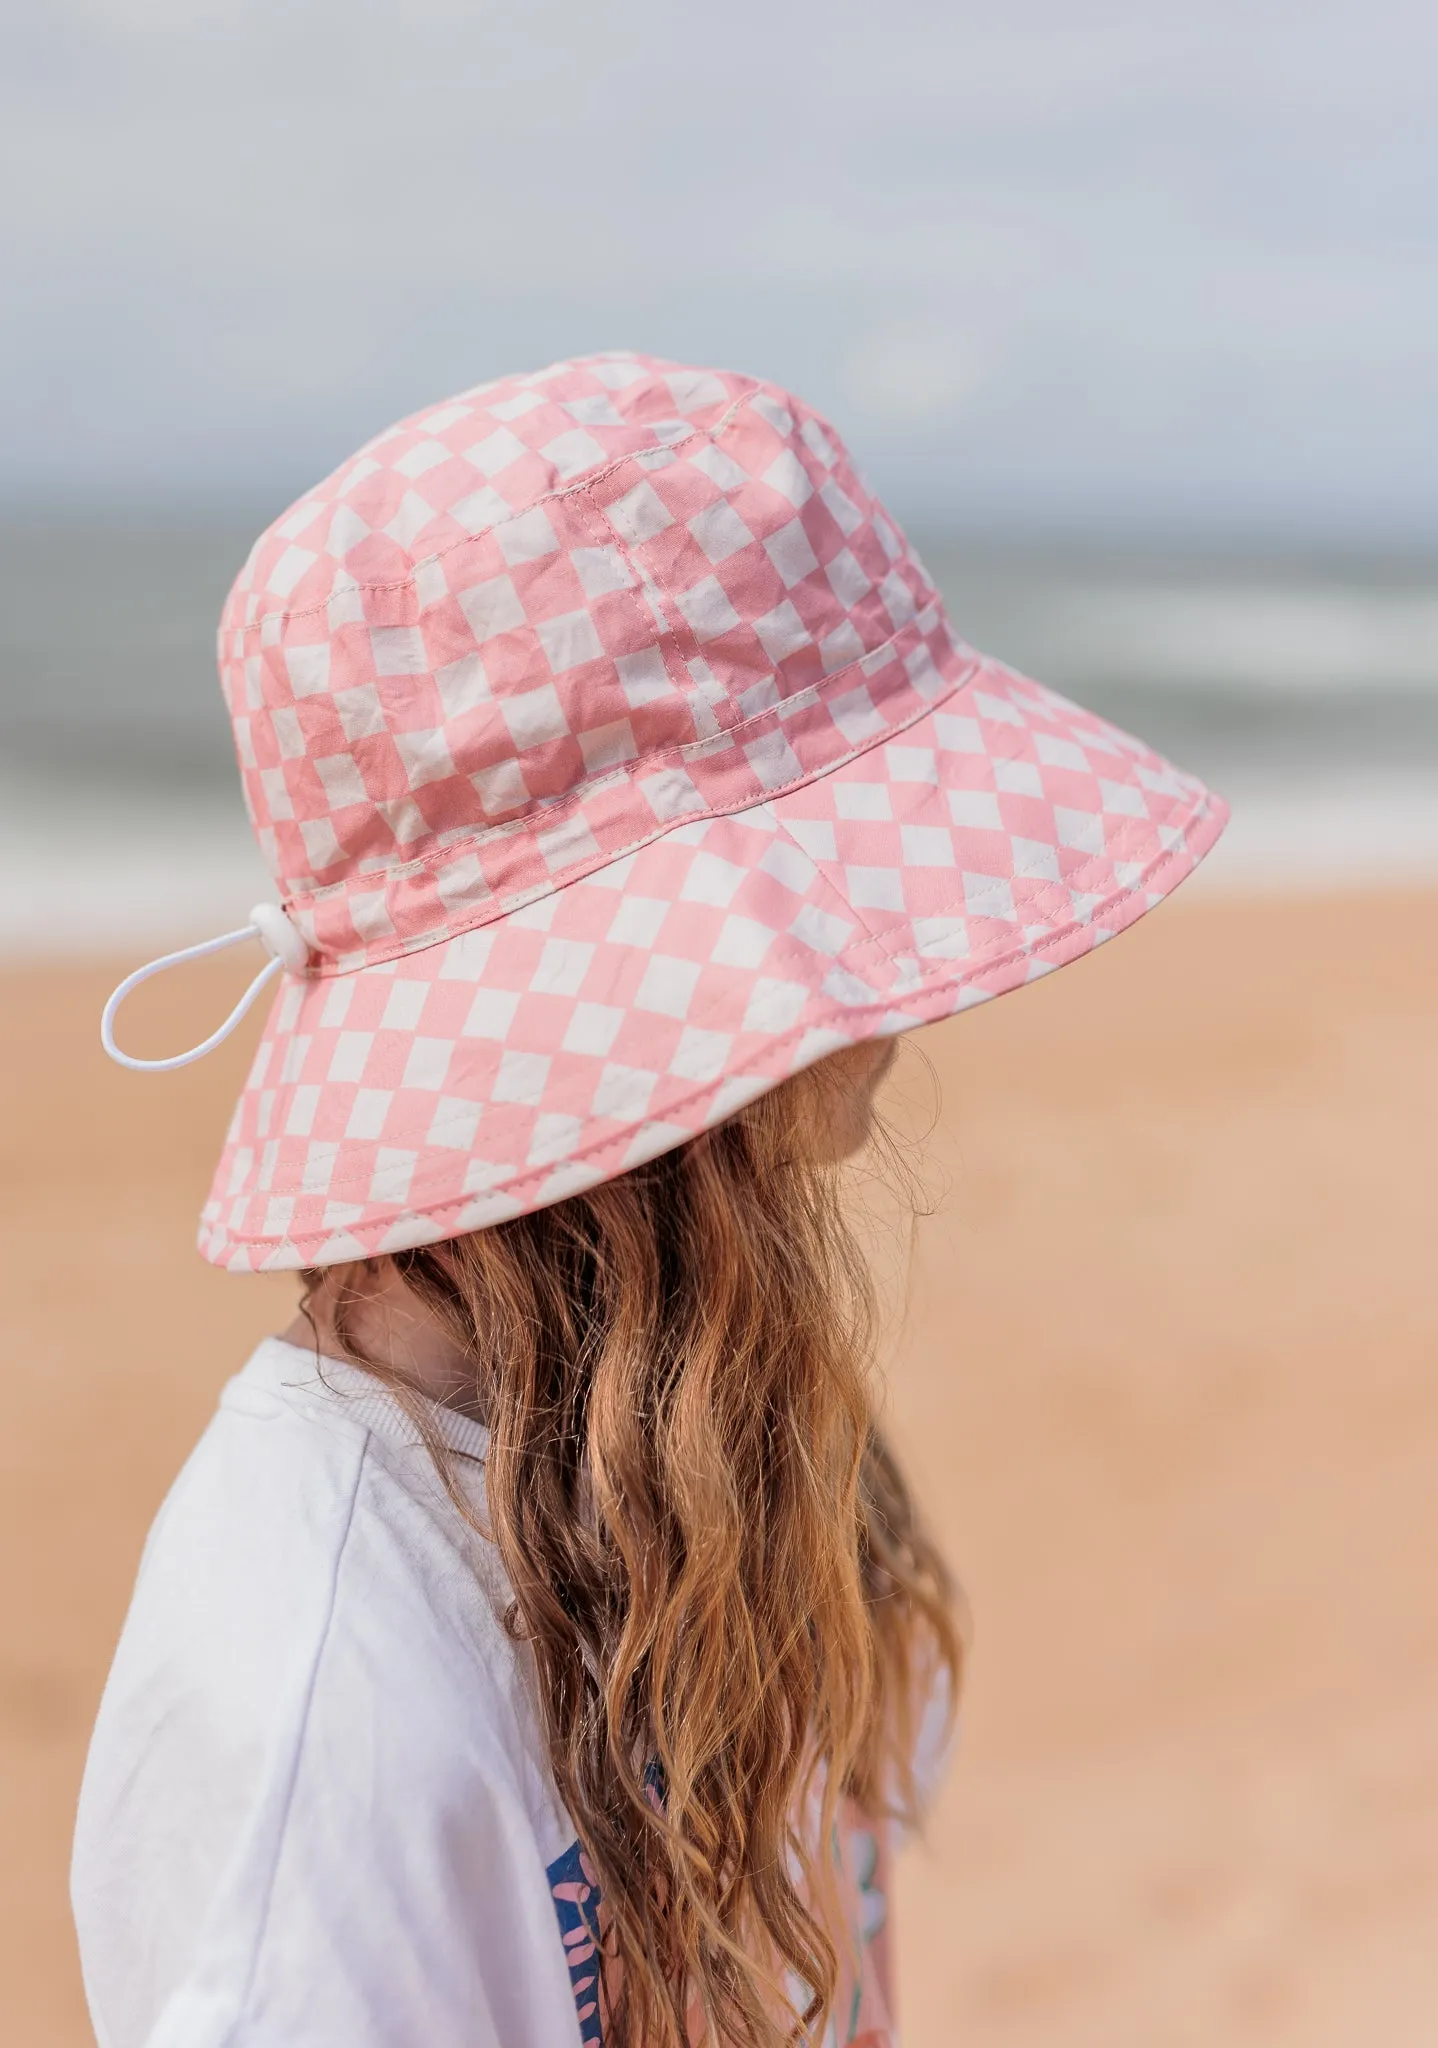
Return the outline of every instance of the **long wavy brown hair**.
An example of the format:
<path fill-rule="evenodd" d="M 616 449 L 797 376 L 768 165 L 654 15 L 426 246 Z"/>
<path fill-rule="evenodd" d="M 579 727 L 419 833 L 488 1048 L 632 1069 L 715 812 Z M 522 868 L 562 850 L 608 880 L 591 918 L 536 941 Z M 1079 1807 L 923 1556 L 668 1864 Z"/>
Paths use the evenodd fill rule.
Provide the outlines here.
<path fill-rule="evenodd" d="M 955 1698 L 961 1658 L 951 1583 L 877 1423 L 869 1379 L 876 1331 L 870 1271 L 825 1140 L 834 1082 L 820 1067 L 760 1096 L 726 1123 L 621 1177 L 518 1219 L 392 1261 L 410 1289 L 474 1360 L 475 1405 L 489 1426 L 482 1531 L 498 1546 L 513 1589 L 510 1629 L 531 1646 L 556 1786 L 586 1850 L 603 1903 L 604 2037 L 618 2048 L 680 2048 L 701 2014 L 704 2039 L 759 2048 L 822 2032 L 836 1989 L 835 1896 L 829 1848 L 841 1799 L 871 1814 L 917 1819 L 913 1766 L 919 1716 L 936 1685 Z M 346 1347 L 390 1383 L 424 1430 L 443 1471 L 446 1454 L 420 1403 L 395 1371 L 348 1346 L 341 1299 L 334 1314 Z M 796 1978 L 812 1996 L 798 2013 L 781 1988 Z M 474 1517 L 452 1472 L 445 1473 L 456 1504 Z"/>

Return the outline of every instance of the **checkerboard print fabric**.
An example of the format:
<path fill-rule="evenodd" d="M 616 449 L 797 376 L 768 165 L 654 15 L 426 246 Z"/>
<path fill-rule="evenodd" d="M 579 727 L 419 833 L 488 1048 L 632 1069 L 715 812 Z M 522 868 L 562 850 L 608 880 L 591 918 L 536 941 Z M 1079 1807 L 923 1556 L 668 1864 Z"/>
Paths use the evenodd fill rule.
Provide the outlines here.
<path fill-rule="evenodd" d="M 238 1108 L 201 1230 L 206 1255 L 235 1269 L 328 1263 L 437 1240 L 552 1202 L 681 1142 L 832 1049 L 951 1013 L 1086 952 L 1175 887 L 1222 829 L 1222 804 L 1139 743 L 959 641 L 917 556 L 859 479 L 833 430 L 790 396 L 751 378 L 610 354 L 498 381 L 426 410 L 374 440 L 262 535 L 226 604 L 219 655 L 248 804 L 285 907 L 310 949 L 309 969 L 283 983 Z"/>

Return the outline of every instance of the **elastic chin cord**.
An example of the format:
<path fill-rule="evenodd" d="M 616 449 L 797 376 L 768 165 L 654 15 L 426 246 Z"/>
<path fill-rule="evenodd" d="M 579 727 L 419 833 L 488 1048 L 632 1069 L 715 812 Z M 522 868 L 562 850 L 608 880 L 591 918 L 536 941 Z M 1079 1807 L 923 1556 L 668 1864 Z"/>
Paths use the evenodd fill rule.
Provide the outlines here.
<path fill-rule="evenodd" d="M 300 933 L 277 904 L 261 904 L 251 910 L 251 922 L 235 930 L 157 958 L 128 975 L 111 994 L 102 1013 L 100 1035 L 104 1051 L 121 1066 L 140 1071 L 167 1071 L 193 1064 L 225 1041 L 245 1016 L 265 986 L 283 969 L 300 972 L 308 961 L 308 950 Z M 220 1026 L 205 1040 L 183 1053 L 160 1059 L 139 1058 L 124 1052 L 114 1041 L 114 1020 L 123 1001 L 139 984 L 172 967 L 234 946 L 253 938 L 259 939 L 271 956 Z"/>

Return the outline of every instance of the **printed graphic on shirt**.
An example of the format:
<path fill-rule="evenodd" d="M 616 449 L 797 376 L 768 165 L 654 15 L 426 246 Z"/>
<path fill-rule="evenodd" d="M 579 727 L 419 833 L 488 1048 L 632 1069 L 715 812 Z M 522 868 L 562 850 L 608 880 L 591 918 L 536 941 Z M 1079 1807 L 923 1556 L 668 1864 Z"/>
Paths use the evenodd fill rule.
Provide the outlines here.
<path fill-rule="evenodd" d="M 887 1851 L 879 1834 L 849 1816 L 835 1843 L 848 1945 L 841 1957 L 838 1990 L 830 2023 L 814 2048 L 898 2048 L 891 2020 L 887 1893 Z M 602 2048 L 604 2033 L 598 1947 L 601 1931 L 601 1897 L 589 1860 L 577 1840 L 547 1870 L 561 1938 L 564 1945 L 584 2048 Z M 807 2003 L 807 1992 L 795 1982 L 787 1990 L 799 2010 Z"/>
<path fill-rule="evenodd" d="M 603 2032 L 600 2005 L 599 1960 L 599 1892 L 587 1857 L 577 1839 L 566 1852 L 548 1866 L 547 1872 L 569 1970 L 583 2044 L 602 2044 Z"/>

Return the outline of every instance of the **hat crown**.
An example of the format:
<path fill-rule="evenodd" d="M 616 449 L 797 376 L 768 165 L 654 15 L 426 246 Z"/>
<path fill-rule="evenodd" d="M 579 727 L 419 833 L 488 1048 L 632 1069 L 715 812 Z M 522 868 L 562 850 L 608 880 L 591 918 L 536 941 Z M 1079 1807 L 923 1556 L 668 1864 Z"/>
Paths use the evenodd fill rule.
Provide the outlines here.
<path fill-rule="evenodd" d="M 501 379 L 419 412 L 372 440 L 265 531 L 230 594 L 220 628 L 220 664 L 251 814 L 277 883 L 322 967 L 386 958 L 454 934 L 619 855 L 688 815 L 733 808 L 805 779 L 921 711 L 934 660 L 953 653 L 941 607 L 917 557 L 861 481 L 833 429 L 791 395 L 750 377 L 613 353 Z"/>

